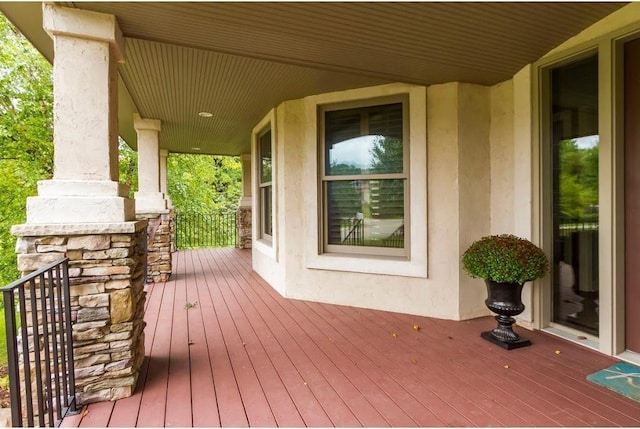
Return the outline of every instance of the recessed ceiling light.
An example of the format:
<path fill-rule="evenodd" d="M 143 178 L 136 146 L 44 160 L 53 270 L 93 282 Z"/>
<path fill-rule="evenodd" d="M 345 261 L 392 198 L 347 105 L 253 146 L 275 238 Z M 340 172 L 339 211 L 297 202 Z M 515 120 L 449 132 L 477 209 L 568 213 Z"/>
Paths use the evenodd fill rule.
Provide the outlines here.
<path fill-rule="evenodd" d="M 191 149 L 195 151 L 199 151 L 202 149 L 199 147 L 192 147 Z"/>
<path fill-rule="evenodd" d="M 203 111 L 202 111 L 197 114 L 201 117 L 209 118 L 213 116 L 213 114 L 209 112 Z"/>

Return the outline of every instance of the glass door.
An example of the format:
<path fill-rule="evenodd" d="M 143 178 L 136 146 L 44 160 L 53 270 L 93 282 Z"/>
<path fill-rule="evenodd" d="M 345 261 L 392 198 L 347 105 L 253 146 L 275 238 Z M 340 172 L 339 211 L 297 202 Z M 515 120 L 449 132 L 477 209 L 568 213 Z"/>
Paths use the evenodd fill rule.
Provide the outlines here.
<path fill-rule="evenodd" d="M 599 329 L 599 271 L 598 248 L 599 221 L 598 168 L 599 147 L 598 114 L 598 55 L 592 56 L 554 68 L 550 74 L 551 92 L 552 154 L 553 256 L 552 322 L 597 336 Z"/>

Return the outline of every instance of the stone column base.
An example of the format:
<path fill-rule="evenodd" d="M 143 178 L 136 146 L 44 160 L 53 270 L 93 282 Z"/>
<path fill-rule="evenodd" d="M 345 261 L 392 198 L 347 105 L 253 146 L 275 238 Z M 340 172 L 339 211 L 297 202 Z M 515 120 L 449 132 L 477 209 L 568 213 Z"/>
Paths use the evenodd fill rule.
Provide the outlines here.
<path fill-rule="evenodd" d="M 160 283 L 168 281 L 172 272 L 172 262 L 171 258 L 172 246 L 173 216 L 173 212 L 167 210 L 160 213 L 137 213 L 138 220 L 148 220 L 147 233 L 147 283 Z"/>
<path fill-rule="evenodd" d="M 248 249 L 252 247 L 252 210 L 251 206 L 240 206 L 237 211 L 236 216 L 236 223 L 238 239 L 238 248 L 244 249 Z"/>
<path fill-rule="evenodd" d="M 144 290 L 145 230 L 147 223 L 143 221 L 131 222 L 94 224 L 29 224 L 13 226 L 12 233 L 17 237 L 18 269 L 26 274 L 65 256 L 69 258 L 69 275 L 73 332 L 73 346 L 75 367 L 76 395 L 79 404 L 119 399 L 133 395 L 144 356 L 144 312 L 145 294 Z"/>

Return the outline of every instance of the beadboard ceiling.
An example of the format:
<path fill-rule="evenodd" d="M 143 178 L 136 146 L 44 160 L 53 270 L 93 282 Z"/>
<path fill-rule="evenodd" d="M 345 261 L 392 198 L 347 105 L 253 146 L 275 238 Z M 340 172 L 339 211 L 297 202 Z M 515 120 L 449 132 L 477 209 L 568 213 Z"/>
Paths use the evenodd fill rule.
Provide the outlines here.
<path fill-rule="evenodd" d="M 588 26 L 621 7 L 623 3 L 561 3 L 543 2 L 521 3 L 469 3 L 259 2 L 158 2 L 76 2 L 63 5 L 116 15 L 126 41 L 126 63 L 121 66 L 120 123 L 121 135 L 135 147 L 132 114 L 137 111 L 143 118 L 162 120 L 161 147 L 180 153 L 240 154 L 250 152 L 250 130 L 270 109 L 285 100 L 326 92 L 393 82 L 404 82 L 428 85 L 453 81 L 492 85 L 510 78 L 520 69 Z M 0 8 L 50 61 L 53 55 L 51 41 L 41 28 L 41 7 L 39 3 L 3 3 Z M 212 112 L 211 119 L 198 116 L 200 111 Z"/>

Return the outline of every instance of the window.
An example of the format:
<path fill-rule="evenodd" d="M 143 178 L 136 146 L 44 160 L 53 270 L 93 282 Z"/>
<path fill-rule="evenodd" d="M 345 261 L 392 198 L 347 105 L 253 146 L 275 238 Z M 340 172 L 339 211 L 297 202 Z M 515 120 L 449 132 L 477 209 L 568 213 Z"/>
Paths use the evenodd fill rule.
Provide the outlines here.
<path fill-rule="evenodd" d="M 600 224 L 599 207 L 599 139 L 598 56 L 594 55 L 550 70 L 550 121 L 552 177 L 551 181 L 553 212 L 552 220 L 553 236 L 553 303 L 552 321 L 596 336 L 599 332 L 599 228 Z"/>
<path fill-rule="evenodd" d="M 408 247 L 405 241 L 408 191 L 408 147 L 407 116 L 408 102 L 404 99 L 395 99 L 385 104 L 357 106 L 352 108 L 326 107 L 321 109 L 320 120 L 322 158 L 323 248 L 324 252 L 354 253 L 374 255 L 408 256 Z"/>
<path fill-rule="evenodd" d="M 272 147 L 271 130 L 270 128 L 258 135 L 259 182 L 259 224 L 260 238 L 263 239 L 271 240 L 273 224 L 272 217 L 273 206 L 272 193 Z"/>

